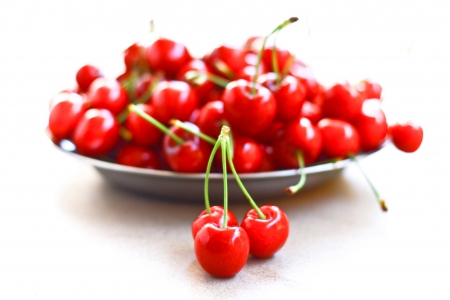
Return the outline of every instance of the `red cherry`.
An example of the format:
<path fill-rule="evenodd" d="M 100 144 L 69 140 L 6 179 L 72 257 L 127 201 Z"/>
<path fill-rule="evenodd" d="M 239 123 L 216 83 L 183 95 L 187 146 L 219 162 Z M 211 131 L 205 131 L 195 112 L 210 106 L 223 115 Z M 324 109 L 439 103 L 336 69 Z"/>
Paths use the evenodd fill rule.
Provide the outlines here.
<path fill-rule="evenodd" d="M 277 74 L 273 73 L 267 73 L 258 78 L 258 82 L 271 91 L 276 99 L 277 105 L 277 111 L 275 119 L 284 122 L 292 120 L 296 118 L 300 115 L 301 108 L 305 100 L 306 95 L 306 91 L 303 86 L 298 84 L 296 79 L 291 76 L 284 77 L 278 85 L 277 82 Z"/>
<path fill-rule="evenodd" d="M 76 75 L 76 80 L 80 89 L 82 92 L 86 92 L 93 81 L 98 78 L 103 77 L 102 73 L 101 73 L 97 67 L 90 65 L 85 65 L 79 69 Z"/>
<path fill-rule="evenodd" d="M 361 149 L 365 151 L 369 151 L 373 150 L 378 149 L 385 140 L 387 134 L 388 128 L 385 115 L 381 109 L 381 101 L 377 99 L 372 99 L 364 101 L 361 112 L 358 115 L 353 122 L 354 125 L 358 131 L 360 139 Z"/>
<path fill-rule="evenodd" d="M 194 71 L 202 73 L 206 75 L 212 73 L 211 69 L 203 61 L 199 60 L 192 60 L 184 66 L 180 71 L 177 76 L 177 80 L 184 81 L 190 83 L 197 93 L 199 100 L 201 106 L 208 102 L 214 100 L 218 99 L 222 89 L 216 85 L 205 76 L 204 78 L 191 82 L 187 80 L 186 75 L 189 71 Z"/>
<path fill-rule="evenodd" d="M 302 86 L 303 85 L 306 89 L 306 94 L 307 92 L 306 99 L 313 102 L 313 101 L 324 92 L 322 87 L 320 83 L 318 83 L 313 73 L 311 68 L 307 66 L 302 62 L 298 60 L 296 60 L 290 69 L 290 74 L 296 78 Z M 316 103 L 320 105 L 322 103 Z"/>
<path fill-rule="evenodd" d="M 90 85 L 87 95 L 88 101 L 92 108 L 102 108 L 110 110 L 113 114 L 117 115 L 123 111 L 128 103 L 129 99 L 126 90 L 122 87 L 118 81 L 112 79 L 98 78 Z"/>
<path fill-rule="evenodd" d="M 55 139 L 58 140 L 64 139 L 70 137 L 75 127 L 85 112 L 87 108 L 87 106 L 82 96 L 78 94 L 69 92 L 63 92 L 54 97 L 51 101 L 52 102 L 52 106 L 49 118 L 49 125 L 48 127 L 52 134 Z"/>
<path fill-rule="evenodd" d="M 285 124 L 281 122 L 272 122 L 265 130 L 260 132 L 256 135 L 254 136 L 255 140 L 262 144 L 267 145 L 272 145 L 274 141 L 278 140 L 281 134 Z"/>
<path fill-rule="evenodd" d="M 209 136 L 213 137 L 217 137 L 220 133 L 223 121 L 224 121 L 224 106 L 222 101 L 213 101 L 209 102 L 199 109 L 194 122 L 200 129 L 201 132 Z"/>
<path fill-rule="evenodd" d="M 132 141 L 137 144 L 146 147 L 158 144 L 162 140 L 163 134 L 157 127 L 150 123 L 134 112 L 130 112 L 125 121 L 124 125 L 127 130 L 131 132 L 132 136 Z M 149 115 L 155 118 L 154 114 L 155 115 L 153 106 L 145 104 L 138 104 L 137 107 L 142 110 Z"/>
<path fill-rule="evenodd" d="M 371 99 L 381 99 L 381 95 L 382 89 L 381 85 L 369 79 L 365 79 L 355 86 L 362 100 Z"/>
<path fill-rule="evenodd" d="M 293 61 L 294 58 L 292 54 L 288 51 L 277 48 L 276 51 L 276 55 L 278 70 L 282 73 L 288 66 L 289 68 L 288 63 Z M 262 60 L 267 68 L 269 72 L 274 72 L 273 68 L 272 59 L 272 47 L 268 47 L 263 50 Z"/>
<path fill-rule="evenodd" d="M 211 151 L 211 147 L 209 144 L 198 137 L 178 127 L 172 127 L 170 130 L 176 135 L 185 141 L 181 144 L 179 144 L 166 134 L 163 140 L 163 149 L 167 163 L 168 163 L 172 170 L 179 172 L 190 173 L 205 172 Z M 191 130 L 199 132 L 199 128 L 195 125 L 190 123 L 185 123 L 185 125 L 191 127 Z"/>
<path fill-rule="evenodd" d="M 203 228 L 207 224 L 211 223 L 217 225 L 218 227 L 222 226 L 223 222 L 223 218 L 224 210 L 223 206 L 211 206 L 209 215 L 205 209 L 193 222 L 192 225 L 192 233 L 194 240 L 199 230 Z M 227 215 L 227 227 L 234 226 L 238 226 L 239 224 L 236 217 L 232 212 L 228 210 Z"/>
<path fill-rule="evenodd" d="M 127 71 L 136 70 L 134 69 L 145 71 L 149 70 L 148 69 L 148 67 L 146 57 L 146 47 L 140 43 L 139 42 L 131 45 L 124 51 L 124 61 Z"/>
<path fill-rule="evenodd" d="M 256 172 L 259 168 L 262 162 L 264 154 L 259 144 L 255 141 L 249 137 L 242 136 L 234 133 L 233 138 L 233 158 L 232 158 L 235 169 L 237 173 L 249 173 Z"/>
<path fill-rule="evenodd" d="M 251 53 L 246 53 L 245 56 L 245 60 L 246 64 L 236 75 L 236 79 L 243 79 L 249 81 L 253 81 L 254 77 L 256 73 L 256 66 L 258 59 L 258 58 L 257 54 Z M 263 62 L 261 62 L 259 67 L 258 70 L 258 77 L 263 74 L 267 72 L 267 68 L 265 66 Z"/>
<path fill-rule="evenodd" d="M 408 122 L 398 123 L 395 124 L 389 128 L 390 133 L 392 137 L 393 144 L 400 150 L 409 153 L 417 151 L 421 144 L 423 139 L 423 131 L 422 127 L 409 121 Z"/>
<path fill-rule="evenodd" d="M 73 137 L 73 141 L 76 147 L 78 153 L 88 156 L 98 156 L 106 154 L 112 150 L 116 145 L 119 139 L 119 124 L 112 113 L 105 109 L 88 109 L 80 120 L 74 130 Z"/>
<path fill-rule="evenodd" d="M 163 38 L 160 38 L 147 48 L 146 52 L 146 56 L 147 60 L 149 66 L 152 71 L 156 71 L 160 70 L 165 72 L 168 77 L 173 78 L 180 72 L 181 68 L 189 62 L 192 58 L 189 52 L 185 46 L 181 44 L 171 40 Z"/>
<path fill-rule="evenodd" d="M 219 75 L 223 75 L 232 80 L 237 79 L 236 74 L 240 72 L 247 64 L 245 58 L 246 54 L 243 50 L 226 45 L 223 45 L 216 48 L 210 53 L 205 56 L 204 60 L 208 66 L 209 66 Z"/>
<path fill-rule="evenodd" d="M 128 166 L 143 168 L 152 169 L 158 169 L 158 162 L 157 155 L 152 151 L 146 148 L 140 146 L 134 145 L 124 145 L 119 151 L 116 158 L 116 163 Z"/>
<path fill-rule="evenodd" d="M 263 158 L 261 163 L 260 166 L 256 172 L 269 172 L 274 171 L 278 168 L 277 167 L 275 162 L 274 151 L 273 147 L 268 145 L 260 145 L 263 152 Z"/>
<path fill-rule="evenodd" d="M 286 215 L 279 207 L 271 205 L 264 205 L 260 209 L 267 219 L 260 219 L 257 213 L 254 209 L 250 210 L 245 216 L 240 226 L 247 232 L 250 243 L 250 254 L 256 257 L 263 258 L 267 258 L 273 256 L 276 252 L 280 250 L 287 240 L 289 233 L 289 221 Z"/>
<path fill-rule="evenodd" d="M 303 104 L 301 111 L 300 116 L 309 119 L 313 124 L 317 124 L 322 118 L 322 110 L 320 106 L 314 103 L 307 101 Z"/>
<path fill-rule="evenodd" d="M 357 154 L 360 148 L 360 140 L 358 132 L 354 126 L 349 123 L 345 121 L 333 119 L 323 119 L 318 123 L 318 127 L 322 135 L 323 145 L 323 153 L 329 157 L 334 158 L 342 157 L 346 157 L 350 154 L 353 155 Z"/>
<path fill-rule="evenodd" d="M 147 73 L 144 73 L 144 74 L 140 76 L 136 82 L 134 92 L 138 102 L 141 103 L 146 103 L 150 101 L 153 90 L 158 83 L 164 80 L 162 74 L 156 73 L 151 74 Z"/>
<path fill-rule="evenodd" d="M 151 100 L 152 105 L 155 110 L 155 117 L 163 123 L 166 124 L 172 119 L 177 119 L 181 121 L 187 121 L 198 105 L 198 99 L 196 94 L 192 87 L 185 82 L 179 81 L 164 81 L 157 84 L 153 93 Z"/>
<path fill-rule="evenodd" d="M 310 122 L 310 120 L 306 118 L 298 118 L 298 119 L 287 124 L 286 125 L 281 135 L 283 140 L 287 142 L 291 146 L 295 147 L 297 150 L 301 150 L 303 154 L 303 158 L 306 165 L 309 165 L 316 161 L 320 154 L 322 149 L 322 137 L 320 132 L 318 128 Z M 298 161 L 295 166 L 298 167 Z"/>
<path fill-rule="evenodd" d="M 205 271 L 214 276 L 221 277 L 232 277 L 242 269 L 248 258 L 250 245 L 248 236 L 244 229 L 240 227 L 234 227 L 220 228 L 214 224 L 206 224 L 196 235 L 194 244 L 195 252 L 198 262 Z"/>
<path fill-rule="evenodd" d="M 325 96 L 322 108 L 324 117 L 329 118 L 334 118 L 349 121 L 353 120 L 357 116 L 361 110 L 362 105 L 362 101 L 359 95 L 355 89 L 346 83 L 344 84 L 337 84 L 332 87 L 325 92 Z"/>
<path fill-rule="evenodd" d="M 255 87 L 255 95 L 251 94 L 253 83 L 243 80 L 237 80 L 228 84 L 222 96 L 222 99 L 224 103 L 224 114 L 226 119 L 234 130 L 246 135 L 254 135 L 262 131 L 270 125 L 274 119 L 277 110 L 276 101 L 271 92 L 266 88 L 258 84 Z"/>

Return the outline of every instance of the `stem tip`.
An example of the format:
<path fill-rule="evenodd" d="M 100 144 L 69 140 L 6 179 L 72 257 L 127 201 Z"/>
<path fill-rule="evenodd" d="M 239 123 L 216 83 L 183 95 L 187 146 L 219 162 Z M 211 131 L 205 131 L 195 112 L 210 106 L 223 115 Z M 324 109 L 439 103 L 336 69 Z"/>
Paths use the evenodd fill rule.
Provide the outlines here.
<path fill-rule="evenodd" d="M 290 23 L 293 23 L 299 20 L 298 17 L 292 17 L 289 19 Z"/>
<path fill-rule="evenodd" d="M 384 200 L 380 200 L 380 206 L 382 210 L 382 211 L 387 212 L 388 210 L 388 209 Z"/>

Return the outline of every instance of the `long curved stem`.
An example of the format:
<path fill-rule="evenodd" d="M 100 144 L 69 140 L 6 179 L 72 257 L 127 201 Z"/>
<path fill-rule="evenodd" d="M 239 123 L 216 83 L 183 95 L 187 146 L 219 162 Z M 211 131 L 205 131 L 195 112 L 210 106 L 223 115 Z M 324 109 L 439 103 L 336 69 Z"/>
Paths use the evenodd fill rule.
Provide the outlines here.
<path fill-rule="evenodd" d="M 205 208 L 207 213 L 210 214 L 210 210 L 209 191 L 209 176 L 212 164 L 216 153 L 221 144 L 219 139 L 218 139 L 214 146 L 209 159 L 207 166 L 205 175 L 204 190 L 204 196 Z"/>
<path fill-rule="evenodd" d="M 208 80 L 221 87 L 226 87 L 227 85 L 230 81 L 214 74 L 196 71 L 188 71 L 185 75 L 186 80 L 190 81 L 195 83 L 196 80 L 200 80 L 205 81 L 203 80 Z"/>
<path fill-rule="evenodd" d="M 227 175 L 227 171 L 226 158 L 227 154 L 226 152 L 227 142 L 226 138 L 221 136 L 220 139 L 221 143 L 222 157 L 223 179 L 224 195 L 224 211 L 222 228 L 226 228 L 227 226 L 227 222 L 228 202 L 228 196 Z"/>
<path fill-rule="evenodd" d="M 303 154 L 301 150 L 297 150 L 296 153 L 300 170 L 301 173 L 299 182 L 295 185 L 289 187 L 285 189 L 286 193 L 290 195 L 297 193 L 305 184 L 306 182 L 306 174 L 304 170 L 305 167 L 304 162 Z"/>
<path fill-rule="evenodd" d="M 384 212 L 387 212 L 388 210 L 385 201 L 376 188 L 372 182 L 359 163 L 359 162 L 356 157 L 352 154 L 348 154 L 348 155 L 352 161 L 354 161 L 369 184 L 377 199 L 381 208 Z"/>
<path fill-rule="evenodd" d="M 200 138 L 213 145 L 217 144 L 216 143 L 216 140 L 209 136 L 200 132 L 195 131 L 190 128 L 184 124 L 184 123 L 179 120 L 172 119 L 169 123 L 174 126 L 178 127 Z"/>
<path fill-rule="evenodd" d="M 276 44 L 276 40 L 279 34 L 280 30 L 278 30 L 275 35 L 272 50 L 272 66 L 273 70 L 276 75 L 276 79 L 275 83 L 277 87 L 280 84 L 281 80 L 281 76 L 279 71 L 277 57 Z"/>

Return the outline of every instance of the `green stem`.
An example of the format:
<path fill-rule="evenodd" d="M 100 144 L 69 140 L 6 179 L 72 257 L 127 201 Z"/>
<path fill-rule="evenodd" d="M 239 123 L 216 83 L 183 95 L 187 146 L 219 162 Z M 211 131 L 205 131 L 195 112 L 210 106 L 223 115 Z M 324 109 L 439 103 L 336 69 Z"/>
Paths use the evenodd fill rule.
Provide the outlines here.
<path fill-rule="evenodd" d="M 223 223 L 222 228 L 226 228 L 227 226 L 227 222 L 228 202 L 228 193 L 227 178 L 226 151 L 227 143 L 227 139 L 221 135 L 220 139 L 221 143 L 222 157 L 223 179 L 224 193 L 224 208 Z"/>
<path fill-rule="evenodd" d="M 200 84 L 205 81 L 208 80 L 221 87 L 226 87 L 227 85 L 230 81 L 221 77 L 211 73 L 207 73 L 196 71 L 187 71 L 185 75 L 186 80 L 187 80 L 194 83 Z M 200 83 L 197 83 L 196 80 L 200 80 Z"/>
<path fill-rule="evenodd" d="M 118 120 L 119 124 L 122 124 L 126 120 L 129 114 L 129 110 L 127 109 L 124 110 L 120 113 L 117 115 L 117 122 Z"/>
<path fill-rule="evenodd" d="M 165 126 L 157 120 L 151 116 L 146 113 L 134 104 L 130 104 L 128 107 L 129 111 L 134 112 L 147 121 L 169 136 L 178 144 L 181 144 L 185 141 L 179 137 L 171 131 Z"/>
<path fill-rule="evenodd" d="M 252 97 L 255 94 L 256 90 L 256 84 L 260 66 L 263 52 L 268 38 L 274 33 L 283 28 L 289 24 L 296 22 L 298 19 L 297 17 L 293 17 L 289 19 L 280 24 L 268 35 L 264 38 L 260 51 L 258 53 L 257 63 L 255 67 L 255 74 L 253 78 L 253 83 L 251 93 Z"/>
<path fill-rule="evenodd" d="M 205 175 L 204 192 L 204 194 L 205 208 L 208 214 L 210 214 L 210 210 L 209 191 L 209 176 L 212 164 L 216 153 L 221 143 L 220 144 L 220 139 L 218 139 L 211 153 L 208 163 Z"/>
<path fill-rule="evenodd" d="M 231 152 L 229 139 L 230 138 L 226 137 L 227 139 L 226 148 L 227 146 L 228 161 L 231 170 L 238 184 L 242 191 L 249 201 L 251 206 L 254 208 L 257 213 L 259 218 L 262 219 L 267 219 L 266 217 L 259 208 L 250 195 L 242 183 L 236 171 L 233 163 L 231 157 Z"/>
<path fill-rule="evenodd" d="M 171 119 L 169 123 L 174 126 L 178 127 L 200 138 L 213 145 L 217 144 L 216 143 L 216 140 L 209 136 L 198 131 L 195 131 L 190 128 L 185 124 L 179 120 L 177 120 Z"/>
<path fill-rule="evenodd" d="M 272 53 L 272 66 L 273 70 L 276 75 L 276 79 L 275 83 L 277 87 L 279 85 L 281 81 L 281 77 L 278 66 L 276 47 L 276 40 L 279 34 L 280 30 L 278 30 L 275 35 L 273 44 Z"/>
<path fill-rule="evenodd" d="M 305 169 L 303 154 L 301 150 L 297 150 L 296 153 L 300 170 L 301 174 L 299 182 L 295 185 L 289 187 L 285 190 L 287 194 L 291 195 L 296 193 L 305 185 L 306 181 L 306 174 L 304 171 L 304 167 Z"/>
<path fill-rule="evenodd" d="M 382 210 L 386 212 L 387 212 L 388 209 L 386 205 L 385 201 L 381 196 L 378 191 L 373 184 L 359 163 L 359 162 L 356 157 L 352 154 L 348 154 L 352 161 L 354 161 L 369 184 L 377 199 Z"/>

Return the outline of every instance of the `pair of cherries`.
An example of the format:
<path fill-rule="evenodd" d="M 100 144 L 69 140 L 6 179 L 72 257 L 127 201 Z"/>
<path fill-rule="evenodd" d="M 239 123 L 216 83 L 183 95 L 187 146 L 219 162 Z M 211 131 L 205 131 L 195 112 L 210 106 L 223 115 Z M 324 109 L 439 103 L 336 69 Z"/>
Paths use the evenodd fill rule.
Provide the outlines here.
<path fill-rule="evenodd" d="M 229 135 L 230 128 L 224 125 L 211 153 L 206 172 L 205 181 L 205 210 L 193 221 L 191 229 L 194 240 L 195 253 L 198 261 L 202 268 L 211 275 L 219 277 L 232 277 L 242 269 L 248 258 L 249 254 L 261 258 L 268 258 L 275 254 L 286 242 L 289 232 L 289 222 L 287 216 L 279 207 L 272 205 L 266 205 L 260 208 L 255 203 L 243 185 L 234 167 L 231 151 Z M 253 207 L 245 216 L 240 226 L 234 214 L 228 210 L 227 161 L 239 186 Z M 216 206 L 210 207 L 209 203 L 208 188 L 209 175 L 212 161 L 220 146 L 222 153 L 222 162 L 224 186 L 224 206 Z"/>

